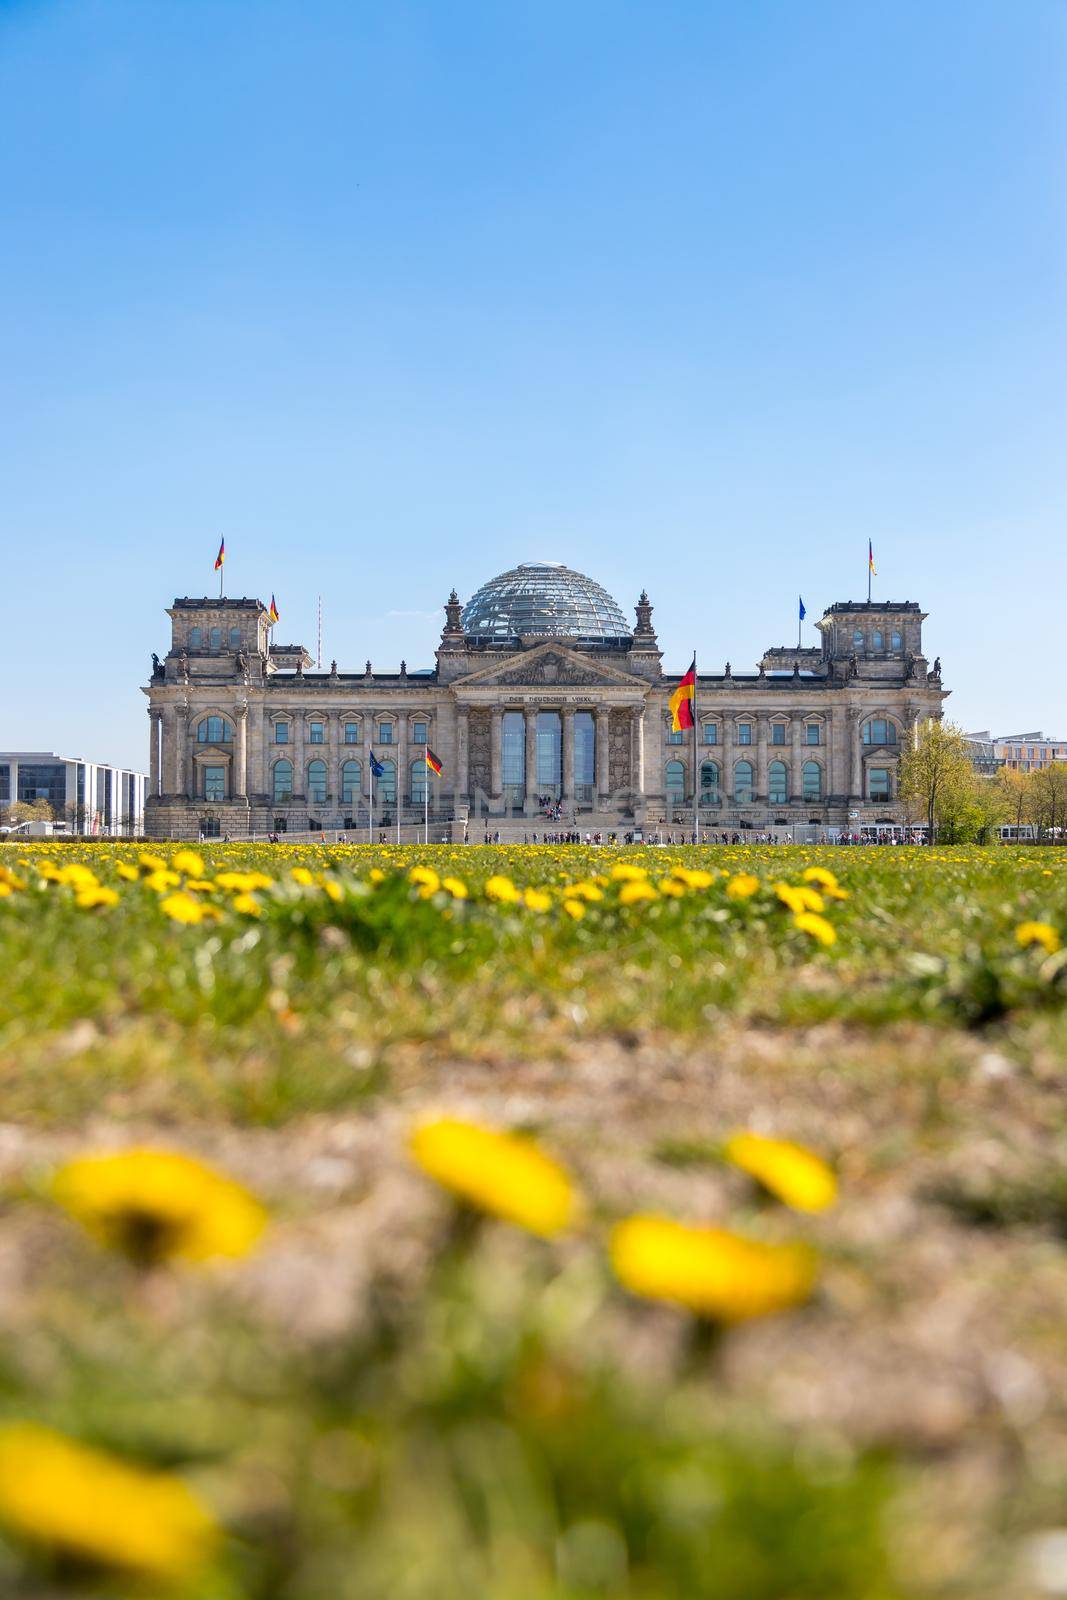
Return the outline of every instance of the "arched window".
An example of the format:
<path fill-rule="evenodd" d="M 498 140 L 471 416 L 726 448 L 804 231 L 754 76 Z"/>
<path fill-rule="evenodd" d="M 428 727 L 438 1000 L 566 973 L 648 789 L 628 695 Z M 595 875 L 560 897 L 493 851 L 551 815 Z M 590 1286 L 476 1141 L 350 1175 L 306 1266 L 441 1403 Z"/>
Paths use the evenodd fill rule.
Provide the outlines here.
<path fill-rule="evenodd" d="M 786 803 L 788 798 L 788 778 L 786 764 L 780 761 L 771 761 L 768 770 L 768 795 L 769 803 L 773 805 L 781 805 Z"/>
<path fill-rule="evenodd" d="M 902 636 L 899 631 L 893 631 L 891 635 L 891 649 L 895 652 L 901 651 L 903 647 Z"/>
<path fill-rule="evenodd" d="M 872 647 L 875 652 L 882 652 L 884 649 L 884 635 L 880 630 L 876 630 L 873 634 L 872 643 Z"/>
<path fill-rule="evenodd" d="M 201 649 L 202 633 L 200 626 L 195 626 L 191 629 L 190 636 L 190 649 Z"/>
<path fill-rule="evenodd" d="M 853 650 L 858 654 L 863 652 L 865 648 L 865 638 L 862 629 L 855 629 L 852 636 Z"/>
<path fill-rule="evenodd" d="M 429 774 L 423 757 L 411 762 L 409 771 L 410 779 L 410 796 L 412 804 L 423 805 L 426 795 L 428 784 Z"/>
<path fill-rule="evenodd" d="M 751 763 L 747 761 L 739 761 L 735 764 L 734 773 L 734 799 L 737 804 L 751 804 L 753 800 L 753 768 Z"/>
<path fill-rule="evenodd" d="M 212 627 L 210 631 L 210 649 L 217 650 L 221 649 L 221 628 L 217 627 Z"/>
<path fill-rule="evenodd" d="M 720 770 L 718 764 L 712 761 L 704 761 L 700 769 L 700 804 L 705 805 L 717 804 L 720 798 L 719 786 L 720 778 Z"/>
<path fill-rule="evenodd" d="M 862 737 L 864 745 L 873 746 L 883 746 L 896 745 L 898 741 L 897 727 L 890 719 L 880 718 L 872 718 L 864 724 Z"/>
<path fill-rule="evenodd" d="M 293 771 L 292 764 L 287 758 L 276 762 L 273 769 L 273 798 L 275 803 L 286 802 L 292 800 L 292 783 Z"/>
<path fill-rule="evenodd" d="M 396 767 L 392 759 L 381 762 L 382 771 L 375 780 L 375 790 L 376 796 L 383 804 L 396 804 Z"/>
<path fill-rule="evenodd" d="M 802 772 L 803 790 L 803 798 L 805 802 L 812 802 L 822 800 L 822 769 L 818 762 L 810 761 L 804 763 Z"/>
<path fill-rule="evenodd" d="M 232 627 L 229 632 L 229 644 L 231 649 L 239 649 L 241 642 L 241 635 L 239 627 Z"/>
<path fill-rule="evenodd" d="M 686 770 L 683 762 L 675 760 L 667 762 L 665 770 L 665 793 L 668 806 L 681 806 L 685 803 L 686 785 Z"/>
<path fill-rule="evenodd" d="M 341 772 L 342 802 L 347 805 L 357 804 L 361 794 L 361 765 L 359 761 L 350 760 L 342 763 Z"/>
<path fill-rule="evenodd" d="M 325 762 L 318 759 L 309 763 L 307 770 L 307 794 L 309 802 L 321 805 L 326 802 L 327 794 L 327 771 Z"/>
<path fill-rule="evenodd" d="M 224 717 L 213 715 L 201 720 L 197 730 L 197 743 L 219 744 L 232 742 L 232 726 Z"/>

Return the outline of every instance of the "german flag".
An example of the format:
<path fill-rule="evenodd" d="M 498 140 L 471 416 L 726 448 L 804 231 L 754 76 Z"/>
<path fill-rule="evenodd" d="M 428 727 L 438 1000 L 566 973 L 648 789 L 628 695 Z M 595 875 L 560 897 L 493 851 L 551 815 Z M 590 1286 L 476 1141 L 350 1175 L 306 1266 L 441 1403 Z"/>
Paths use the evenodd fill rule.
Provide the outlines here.
<path fill-rule="evenodd" d="M 223 537 L 220 543 L 219 551 L 214 564 L 214 570 L 219 571 L 223 567 L 225 559 L 225 539 Z"/>
<path fill-rule="evenodd" d="M 671 695 L 669 703 L 672 720 L 672 731 L 678 731 L 693 728 L 695 724 L 694 707 L 696 688 L 696 659 L 694 654 L 692 665 Z"/>
<path fill-rule="evenodd" d="M 869 553 L 868 560 L 869 572 L 873 575 L 877 576 L 877 571 L 874 560 L 873 551 L 873 541 L 869 538 Z"/>
<path fill-rule="evenodd" d="M 276 624 L 280 619 L 280 614 L 276 605 L 274 593 L 272 592 L 271 600 L 268 614 L 268 618 L 270 625 Z"/>
<path fill-rule="evenodd" d="M 425 760 L 427 768 L 438 776 L 442 776 L 443 768 L 441 761 L 427 745 L 424 752 Z"/>

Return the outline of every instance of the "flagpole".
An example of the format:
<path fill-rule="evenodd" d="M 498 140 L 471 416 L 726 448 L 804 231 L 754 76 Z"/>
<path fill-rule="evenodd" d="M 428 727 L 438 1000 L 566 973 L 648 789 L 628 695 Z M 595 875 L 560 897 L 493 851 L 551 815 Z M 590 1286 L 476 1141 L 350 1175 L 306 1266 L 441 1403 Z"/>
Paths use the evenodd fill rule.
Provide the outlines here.
<path fill-rule="evenodd" d="M 429 768 L 427 768 L 424 792 L 424 844 L 428 846 L 428 813 L 429 791 L 430 777 Z"/>
<path fill-rule="evenodd" d="M 698 673 L 696 667 L 696 652 L 694 648 L 694 674 L 692 707 L 693 721 L 693 773 L 694 789 L 693 793 L 694 805 L 694 844 L 700 844 L 699 793 L 698 736 L 697 698 Z"/>
<path fill-rule="evenodd" d="M 369 767 L 370 783 L 368 830 L 368 844 L 373 843 L 374 796 L 374 777 L 373 766 Z"/>
<path fill-rule="evenodd" d="M 872 592 L 873 549 L 871 541 L 869 539 L 868 577 L 868 586 L 867 603 L 871 604 Z"/>

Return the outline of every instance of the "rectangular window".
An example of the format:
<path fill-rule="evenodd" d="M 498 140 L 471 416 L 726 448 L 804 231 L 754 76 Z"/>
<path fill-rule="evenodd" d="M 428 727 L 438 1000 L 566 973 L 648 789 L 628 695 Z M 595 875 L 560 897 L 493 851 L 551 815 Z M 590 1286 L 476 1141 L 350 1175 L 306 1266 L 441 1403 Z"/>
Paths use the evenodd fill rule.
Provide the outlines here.
<path fill-rule="evenodd" d="M 718 732 L 717 725 L 713 723 L 704 724 L 704 743 L 707 745 L 716 745 L 718 742 Z"/>
<path fill-rule="evenodd" d="M 344 742 L 347 744 L 358 744 L 360 741 L 360 724 L 357 722 L 347 722 L 344 728 Z"/>
<path fill-rule="evenodd" d="M 772 725 L 772 744 L 778 746 L 784 746 L 786 742 L 785 736 L 786 730 L 784 724 L 776 723 Z"/>
<path fill-rule="evenodd" d="M 309 743 L 322 745 L 324 742 L 324 724 L 319 721 L 312 721 L 309 725 Z"/>
<path fill-rule="evenodd" d="M 868 772 L 868 797 L 871 801 L 884 802 L 890 800 L 890 775 L 888 769 L 870 768 Z"/>
<path fill-rule="evenodd" d="M 667 743 L 673 745 L 681 745 L 684 741 L 685 735 L 684 730 L 677 730 L 672 727 L 668 730 Z"/>
<path fill-rule="evenodd" d="M 738 726 L 738 741 L 739 745 L 751 745 L 752 741 L 752 729 L 750 723 L 740 723 Z"/>
<path fill-rule="evenodd" d="M 393 741 L 393 725 L 388 722 L 381 722 L 378 726 L 378 742 L 381 744 L 391 744 Z"/>
<path fill-rule="evenodd" d="M 817 723 L 810 723 L 806 725 L 806 743 L 810 746 L 817 746 L 820 742 L 820 725 Z"/>
<path fill-rule="evenodd" d="M 413 725 L 413 743 L 419 745 L 425 745 L 428 741 L 428 724 L 424 721 L 416 721 Z"/>
<path fill-rule="evenodd" d="M 274 724 L 275 744 L 288 744 L 289 740 L 289 724 L 286 722 L 279 722 Z"/>
<path fill-rule="evenodd" d="M 225 798 L 225 769 L 221 766 L 204 766 L 204 798 L 209 801 L 216 802 L 222 802 Z"/>

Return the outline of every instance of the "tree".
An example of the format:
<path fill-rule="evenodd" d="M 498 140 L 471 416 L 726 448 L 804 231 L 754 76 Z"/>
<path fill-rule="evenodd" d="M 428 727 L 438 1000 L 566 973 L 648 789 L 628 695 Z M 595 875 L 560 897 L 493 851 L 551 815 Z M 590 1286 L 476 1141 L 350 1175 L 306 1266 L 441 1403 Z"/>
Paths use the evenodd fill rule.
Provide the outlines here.
<path fill-rule="evenodd" d="M 954 725 L 932 720 L 921 731 L 914 747 L 905 749 L 900 759 L 898 778 L 899 795 L 910 816 L 924 816 L 930 843 L 940 834 L 950 843 L 966 830 L 968 808 L 974 800 L 977 776 L 962 731 Z"/>
<path fill-rule="evenodd" d="M 1029 785 L 1033 818 L 1038 830 L 1039 837 L 1044 833 L 1050 835 L 1053 840 L 1057 839 L 1067 823 L 1067 764 L 1053 763 L 1031 773 Z"/>

